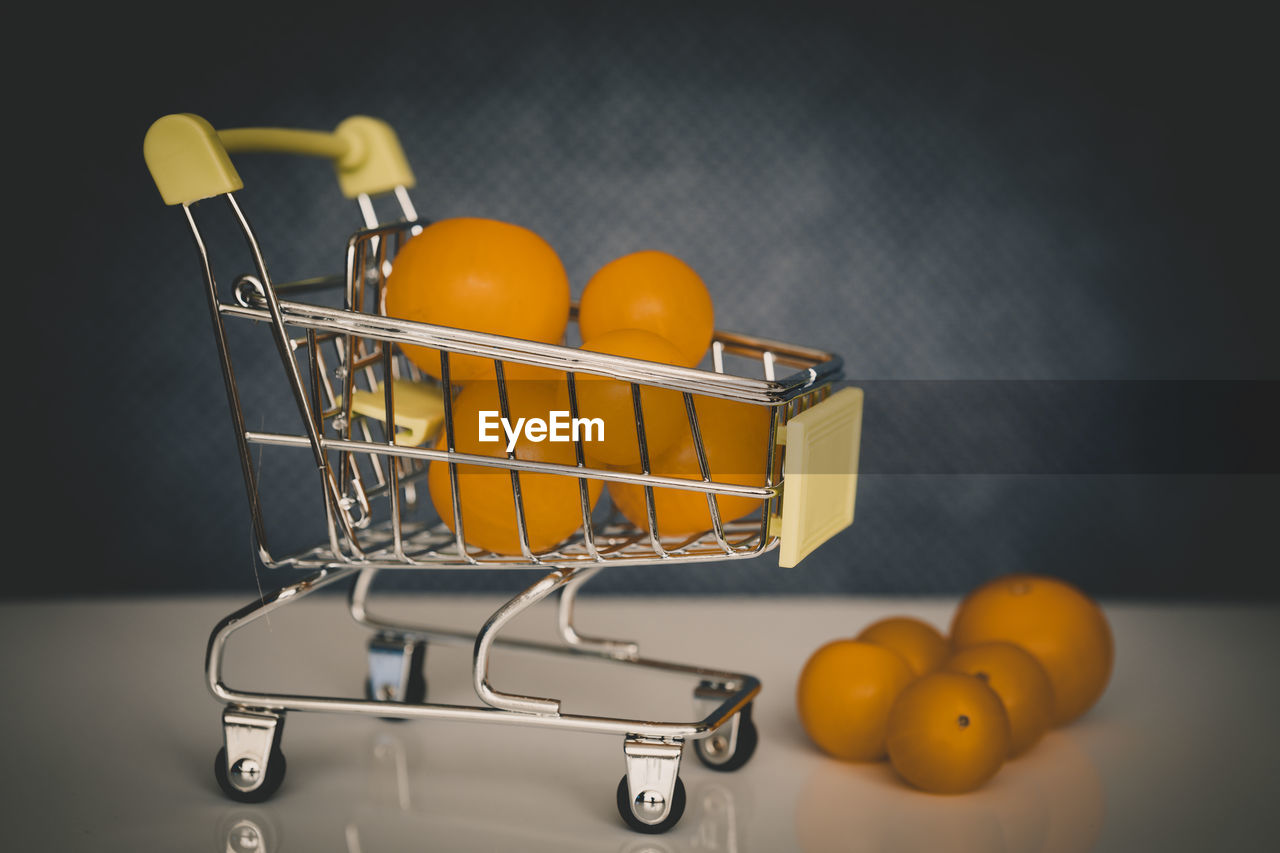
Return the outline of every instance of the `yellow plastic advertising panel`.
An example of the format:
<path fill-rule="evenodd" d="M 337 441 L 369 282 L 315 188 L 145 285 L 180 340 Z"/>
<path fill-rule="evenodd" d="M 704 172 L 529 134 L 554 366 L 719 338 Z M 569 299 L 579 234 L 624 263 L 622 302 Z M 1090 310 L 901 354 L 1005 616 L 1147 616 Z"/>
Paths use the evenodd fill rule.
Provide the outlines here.
<path fill-rule="evenodd" d="M 857 388 L 844 388 L 786 423 L 782 510 L 780 529 L 779 564 L 783 567 L 792 567 L 830 538 L 851 524 L 854 516 L 862 419 L 863 391 Z"/>

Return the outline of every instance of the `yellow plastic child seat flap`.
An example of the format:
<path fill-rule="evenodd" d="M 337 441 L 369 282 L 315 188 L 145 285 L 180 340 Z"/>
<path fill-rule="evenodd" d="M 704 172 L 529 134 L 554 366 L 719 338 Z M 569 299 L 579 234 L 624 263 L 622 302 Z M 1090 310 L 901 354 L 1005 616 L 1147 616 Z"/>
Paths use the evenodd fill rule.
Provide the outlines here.
<path fill-rule="evenodd" d="M 393 410 L 397 432 L 395 443 L 401 446 L 419 446 L 434 438 L 444 423 L 444 403 L 441 389 L 432 384 L 396 378 L 392 383 Z M 359 415 L 385 422 L 386 407 L 383 388 L 380 384 L 375 390 L 355 390 L 352 394 L 352 410 Z"/>

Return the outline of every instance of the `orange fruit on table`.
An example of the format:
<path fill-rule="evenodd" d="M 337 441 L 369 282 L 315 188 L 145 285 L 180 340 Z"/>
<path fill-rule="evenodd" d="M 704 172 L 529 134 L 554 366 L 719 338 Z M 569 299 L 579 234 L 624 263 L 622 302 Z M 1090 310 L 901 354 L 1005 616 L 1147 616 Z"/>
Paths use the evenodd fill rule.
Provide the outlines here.
<path fill-rule="evenodd" d="M 885 737 L 890 711 L 899 695 L 914 678 L 907 663 L 895 652 L 874 644 L 845 639 L 830 642 L 817 649 L 806 662 L 798 680 L 796 698 L 799 719 L 810 739 L 823 751 L 837 758 L 853 761 L 874 761 L 883 758 L 886 752 Z"/>
<path fill-rule="evenodd" d="M 961 793 L 978 789 L 999 770 L 1009 753 L 1010 729 L 1008 717 L 999 697 L 982 679 L 963 673 L 938 671 L 916 680 L 902 691 L 890 712 L 886 726 L 886 745 L 890 763 L 905 780 L 919 789 L 933 793 Z"/>
<path fill-rule="evenodd" d="M 608 263 L 593 275 L 584 288 L 579 304 L 578 322 L 584 341 L 614 329 L 635 328 L 652 332 L 670 341 L 682 354 L 681 366 L 692 367 L 699 363 L 707 351 L 714 333 L 714 311 L 711 297 L 701 277 L 684 261 L 666 252 L 650 250 L 625 255 Z"/>
<path fill-rule="evenodd" d="M 696 395 L 694 405 L 711 480 L 715 482 L 758 487 L 765 487 L 771 410 L 763 406 Z M 659 535 L 666 537 L 686 536 L 714 528 L 706 492 L 656 486 L 653 493 Z M 651 474 L 700 481 L 702 477 L 696 449 L 686 416 L 680 438 L 670 450 L 651 461 Z M 643 530 L 649 526 L 644 486 L 610 481 L 608 490 L 615 507 L 632 523 Z M 726 523 L 749 514 L 760 508 L 763 501 L 752 497 L 719 494 L 715 496 L 721 522 Z M 638 466 L 628 466 L 622 470 L 639 471 Z"/>
<path fill-rule="evenodd" d="M 506 555 L 522 555 L 513 488 L 509 468 L 456 464 L 464 536 L 468 544 Z M 518 474 L 529 545 L 534 553 L 551 548 L 573 534 L 583 524 L 579 481 L 577 477 L 524 471 Z M 452 403 L 454 427 L 454 448 L 457 452 L 506 458 L 507 437 L 502 426 L 497 427 L 498 442 L 480 441 L 479 419 L 481 411 L 500 412 L 497 382 L 476 381 L 464 386 Z M 511 426 L 521 417 L 547 420 L 557 401 L 556 383 L 527 381 L 506 383 Z M 513 452 L 521 460 L 576 465 L 575 445 L 567 442 L 535 441 L 522 429 Z M 449 463 L 439 460 L 431 462 L 428 473 L 428 490 L 435 509 L 450 530 L 456 532 Z M 588 502 L 593 507 L 603 490 L 600 480 L 588 480 Z M 447 450 L 447 435 L 442 434 L 435 447 Z"/>
<path fill-rule="evenodd" d="M 1052 726 L 1053 690 L 1047 674 L 1034 656 L 1019 646 L 1005 642 L 993 642 L 968 647 L 959 651 L 947 661 L 943 668 L 947 671 L 965 673 L 983 679 L 1000 698 L 1008 716 L 1010 725 L 1010 758 L 1029 750 Z"/>
<path fill-rule="evenodd" d="M 951 639 L 954 649 L 995 641 L 1006 641 L 1021 646 L 1038 660 L 1049 677 L 1054 693 L 1053 725 L 1061 725 L 1080 717 L 1101 697 L 1111 676 L 1114 654 L 1113 638 L 1107 619 L 1098 604 L 1071 583 L 1044 575 L 1016 574 L 995 579 L 970 592 L 960 604 L 951 623 Z"/>
<path fill-rule="evenodd" d="M 947 660 L 951 653 L 950 644 L 940 631 L 922 620 L 905 616 L 896 616 L 882 619 L 866 627 L 857 635 L 857 639 L 882 645 L 899 653 L 906 660 L 914 675 L 918 677 L 938 669 Z"/>
<path fill-rule="evenodd" d="M 521 226 L 484 218 L 456 218 L 436 221 L 406 241 L 395 255 L 383 296 L 383 312 L 390 317 L 553 344 L 561 343 L 568 323 L 570 303 L 569 281 L 559 255 L 541 236 Z M 448 358 L 452 385 L 479 378 L 495 378 L 492 359 L 454 354 Z M 401 348 L 412 362 L 432 377 L 441 378 L 439 350 L 410 344 Z M 510 363 L 506 378 L 519 378 L 531 369 Z"/>
<path fill-rule="evenodd" d="M 584 456 L 591 463 L 609 465 L 637 465 L 641 460 L 631 383 L 588 373 L 574 373 L 578 417 L 601 420 L 603 424 L 603 439 L 583 443 Z M 689 429 L 682 395 L 677 391 L 642 385 L 640 391 L 646 446 L 650 461 L 667 450 Z M 615 329 L 585 341 L 582 350 L 668 364 L 678 364 L 682 356 L 669 341 L 653 333 L 636 329 Z M 568 411 L 567 384 L 563 384 L 564 397 L 560 408 Z"/>

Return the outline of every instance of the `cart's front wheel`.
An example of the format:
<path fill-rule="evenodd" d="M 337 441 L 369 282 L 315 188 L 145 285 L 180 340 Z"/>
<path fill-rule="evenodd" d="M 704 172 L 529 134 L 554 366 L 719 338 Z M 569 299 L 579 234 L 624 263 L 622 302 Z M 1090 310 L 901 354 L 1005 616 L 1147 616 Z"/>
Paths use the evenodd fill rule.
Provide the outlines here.
<path fill-rule="evenodd" d="M 673 827 L 683 815 L 686 805 L 686 793 L 682 780 L 676 777 L 670 809 L 663 819 L 656 823 L 647 823 L 640 818 L 650 812 L 659 815 L 665 805 L 660 798 L 647 791 L 637 796 L 634 803 L 629 793 L 628 778 L 625 774 L 617 787 L 617 805 L 620 815 L 630 828 L 638 832 L 649 834 L 664 833 Z"/>
<path fill-rule="evenodd" d="M 743 767 L 753 755 L 758 744 L 759 734 L 750 714 L 754 703 L 749 703 L 737 714 L 737 720 L 727 723 L 709 737 L 694 742 L 695 753 L 702 764 L 713 770 L 720 772 L 731 772 Z"/>
<path fill-rule="evenodd" d="M 215 759 L 214 773 L 220 788 L 228 798 L 241 803 L 261 803 L 270 798 L 281 785 L 286 771 L 286 761 L 283 753 L 277 748 L 272 748 L 265 769 L 252 759 L 240 759 L 229 769 L 227 762 L 227 752 L 224 745 L 219 751 Z"/>

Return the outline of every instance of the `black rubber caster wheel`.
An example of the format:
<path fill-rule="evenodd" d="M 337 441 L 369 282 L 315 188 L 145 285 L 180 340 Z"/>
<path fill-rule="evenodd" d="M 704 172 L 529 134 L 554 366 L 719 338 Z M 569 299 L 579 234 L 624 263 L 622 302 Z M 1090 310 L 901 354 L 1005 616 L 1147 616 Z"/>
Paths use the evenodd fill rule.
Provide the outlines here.
<path fill-rule="evenodd" d="M 747 763 L 753 755 L 758 745 L 759 736 L 751 714 L 753 705 L 749 703 L 739 713 L 737 739 L 732 753 L 728 752 L 728 737 L 717 732 L 710 737 L 694 741 L 694 751 L 701 763 L 710 769 L 719 772 L 729 772 L 736 771 Z"/>
<path fill-rule="evenodd" d="M 411 677 L 406 691 L 405 704 L 424 704 L 427 693 L 425 679 L 419 674 Z M 374 696 L 371 681 L 366 678 L 365 687 L 365 697 L 370 700 L 385 701 L 382 697 Z M 405 717 L 380 717 L 379 719 L 389 722 L 405 722 Z"/>
<path fill-rule="evenodd" d="M 232 785 L 228 774 L 226 748 L 221 747 L 215 759 L 214 774 L 220 788 L 229 799 L 243 803 L 261 803 L 270 798 L 279 788 L 284 778 L 287 768 L 284 754 L 278 749 L 272 749 L 265 777 L 259 786 L 249 791 L 244 791 Z"/>
<path fill-rule="evenodd" d="M 424 704 L 426 700 L 427 690 L 426 680 L 420 671 L 414 671 L 410 676 L 406 689 L 405 704 Z M 365 697 L 371 700 L 386 701 L 383 696 L 374 696 L 371 679 L 366 679 L 364 689 Z"/>
<path fill-rule="evenodd" d="M 657 834 L 666 832 L 678 822 L 684 813 L 686 805 L 686 793 L 682 780 L 677 777 L 673 793 L 673 800 L 668 814 L 661 822 L 654 824 L 644 823 L 637 818 L 632 809 L 631 799 L 629 795 L 627 775 L 623 775 L 617 790 L 617 807 L 622 818 L 632 830 L 647 834 Z"/>
<path fill-rule="evenodd" d="M 409 668 L 408 681 L 406 685 L 404 703 L 409 704 L 425 704 L 427 693 L 427 682 L 424 674 L 425 650 L 425 643 L 417 643 L 414 648 Z M 367 678 L 364 685 L 364 693 L 367 700 L 386 701 L 386 697 L 374 695 L 372 680 Z M 383 717 L 382 719 L 393 722 L 401 722 L 405 718 L 395 717 Z"/>

